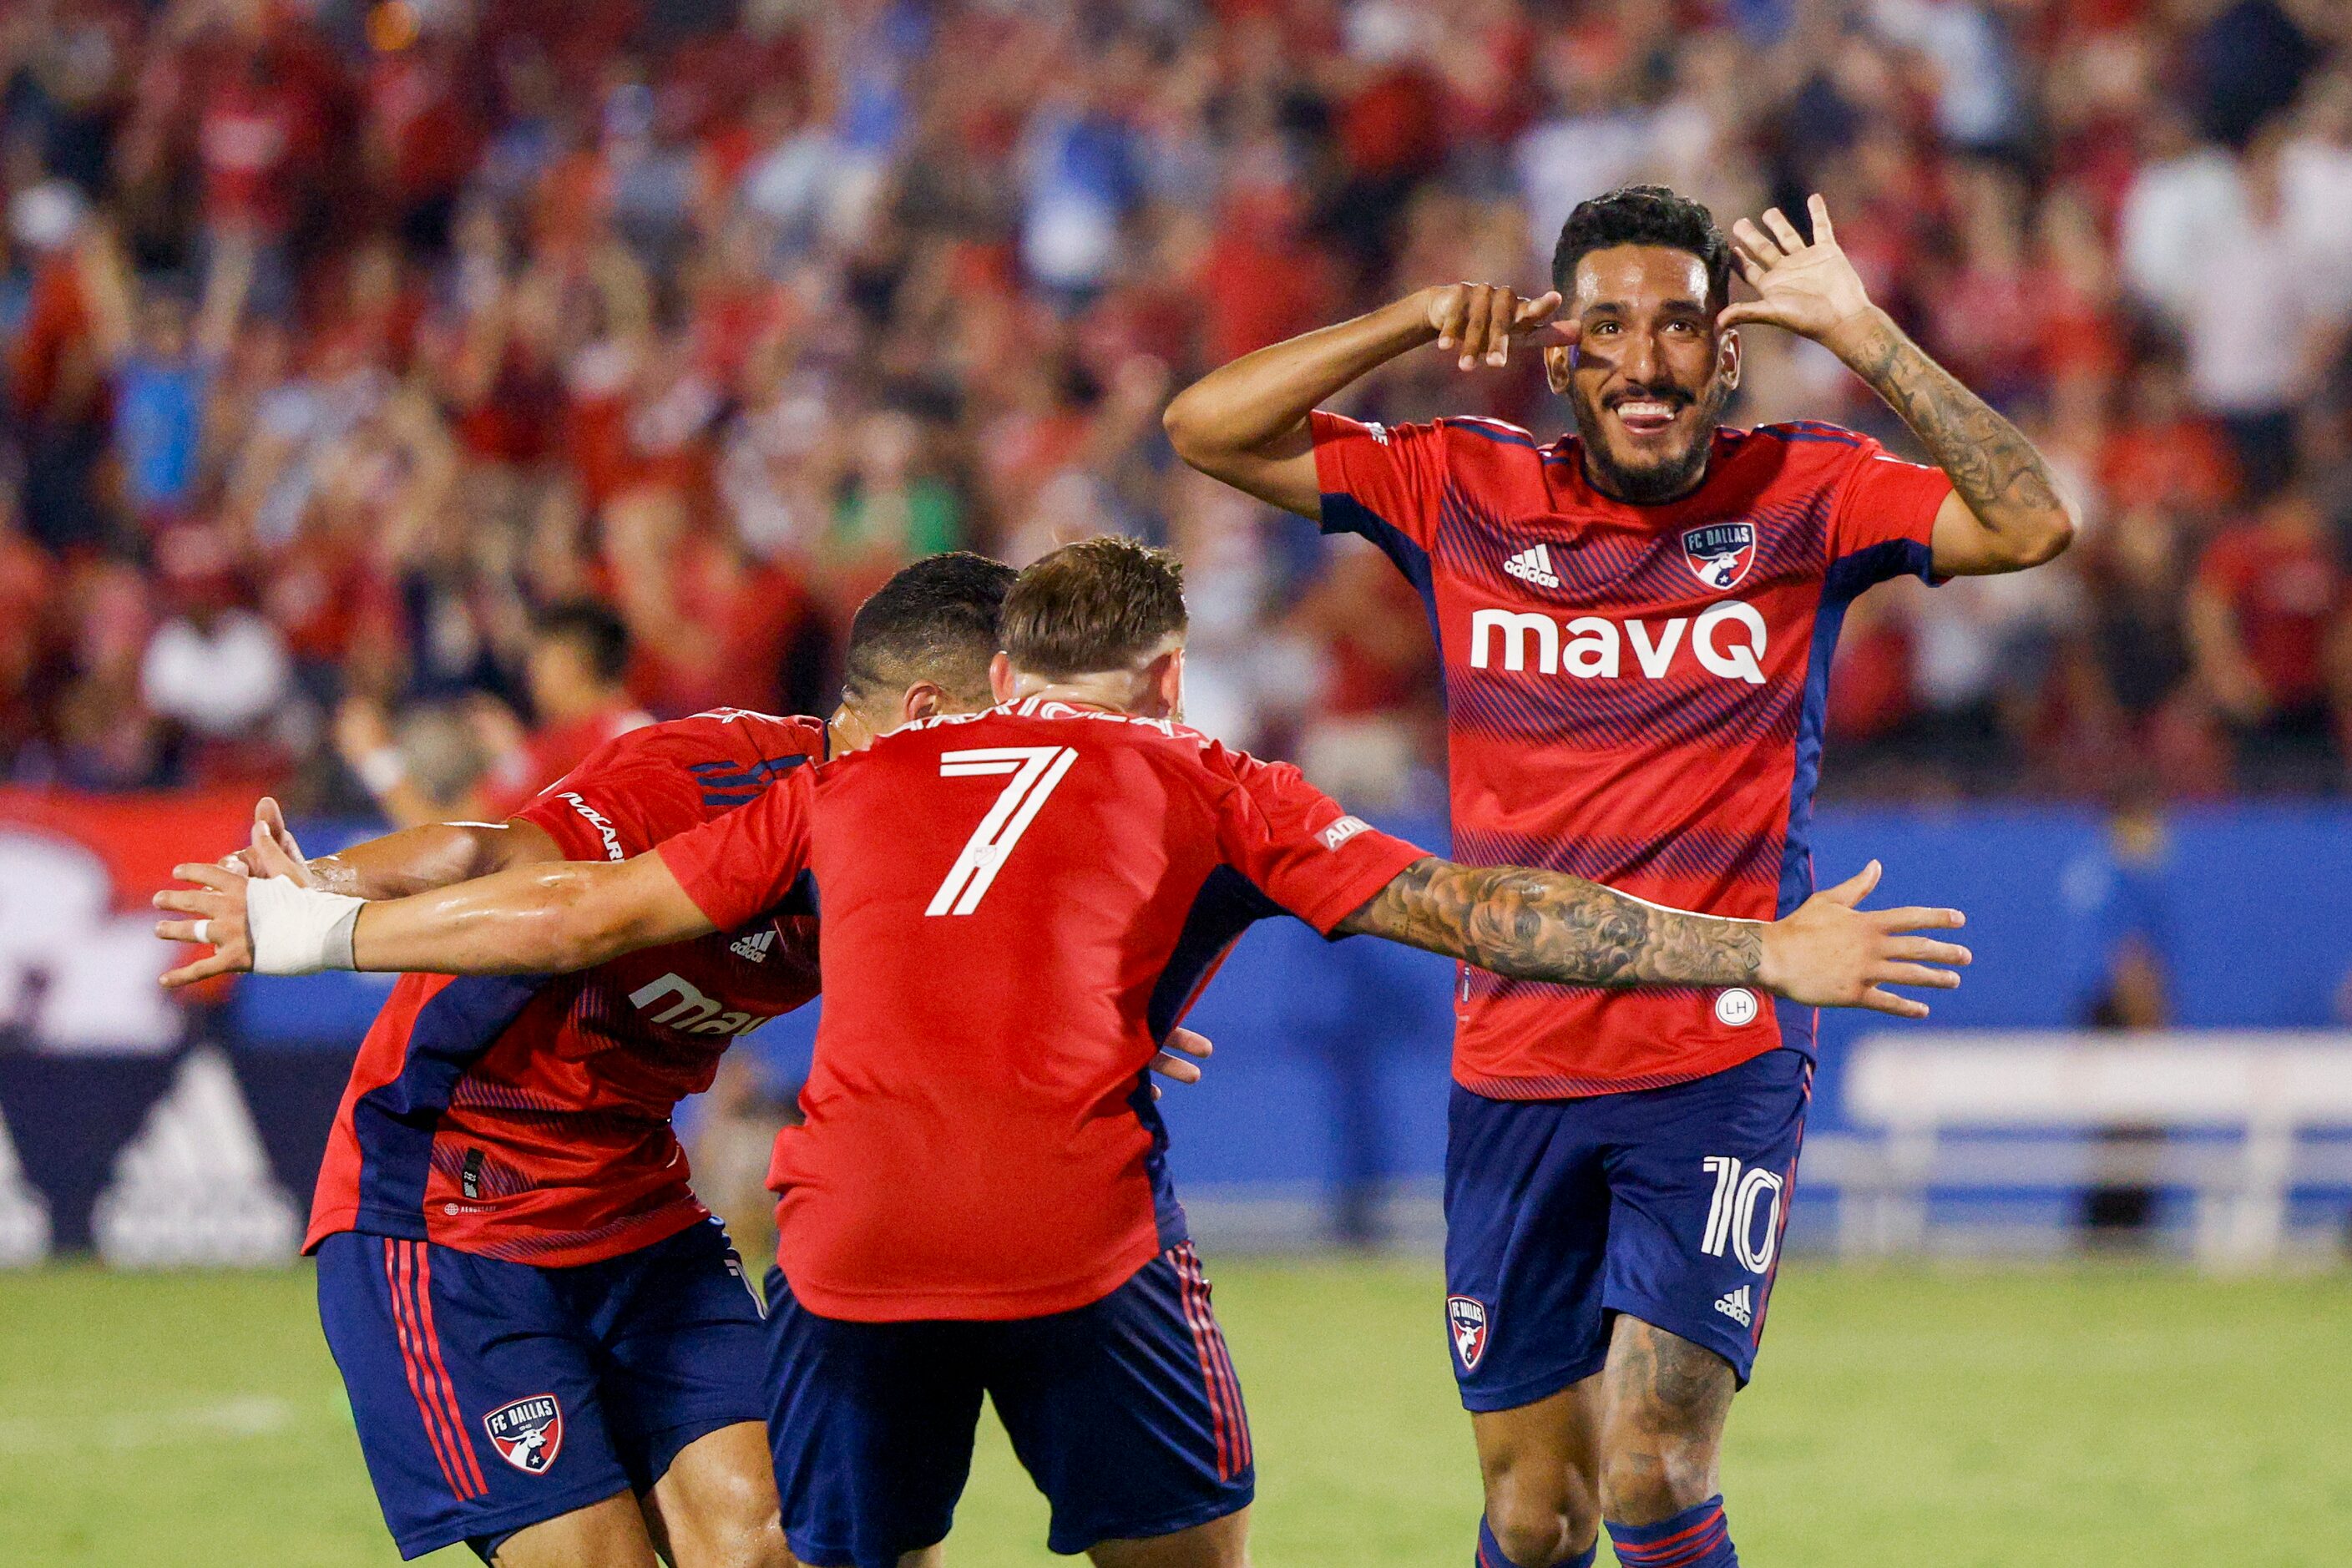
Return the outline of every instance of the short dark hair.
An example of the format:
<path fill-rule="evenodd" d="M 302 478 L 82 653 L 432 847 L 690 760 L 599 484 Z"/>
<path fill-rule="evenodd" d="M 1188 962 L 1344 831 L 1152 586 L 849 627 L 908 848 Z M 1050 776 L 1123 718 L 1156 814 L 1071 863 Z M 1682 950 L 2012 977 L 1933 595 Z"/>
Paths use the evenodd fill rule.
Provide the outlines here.
<path fill-rule="evenodd" d="M 1131 668 L 1172 634 L 1181 634 L 1189 624 L 1182 595 L 1182 568 L 1173 553 L 1126 537 L 1100 536 L 1066 545 L 1039 559 L 1021 574 L 1005 603 L 1002 627 L 1004 649 L 1019 669 L 1055 679 Z"/>
<path fill-rule="evenodd" d="M 999 616 L 1016 575 L 1013 567 L 974 552 L 957 551 L 930 555 L 900 569 L 858 607 L 851 622 L 845 676 L 850 692 L 862 695 L 884 689 L 902 689 L 919 681 L 934 682 L 963 703 L 984 707 L 991 696 L 988 668 L 999 647 Z"/>
<path fill-rule="evenodd" d="M 534 618 L 534 631 L 539 637 L 569 640 L 577 646 L 588 661 L 597 679 L 607 686 L 619 681 L 625 673 L 632 655 L 631 637 L 625 621 L 611 606 L 597 599 L 582 597 L 558 601 L 541 609 Z"/>
<path fill-rule="evenodd" d="M 1627 245 L 1665 247 L 1684 251 L 1700 259 L 1707 274 L 1707 308 L 1718 310 L 1728 303 L 1733 259 L 1730 246 L 1705 205 L 1661 185 L 1630 185 L 1585 201 L 1575 206 L 1560 231 L 1552 259 L 1552 285 L 1565 296 L 1570 292 L 1577 263 L 1592 252 Z"/>

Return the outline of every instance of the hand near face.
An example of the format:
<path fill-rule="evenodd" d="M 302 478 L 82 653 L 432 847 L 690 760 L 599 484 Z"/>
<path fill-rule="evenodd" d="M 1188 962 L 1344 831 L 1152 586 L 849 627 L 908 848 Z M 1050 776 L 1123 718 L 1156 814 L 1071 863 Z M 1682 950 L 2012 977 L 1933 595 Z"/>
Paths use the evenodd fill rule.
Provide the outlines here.
<path fill-rule="evenodd" d="M 1824 200 L 1815 194 L 1807 202 L 1814 237 L 1809 245 L 1778 207 L 1765 212 L 1760 223 L 1744 218 L 1735 224 L 1731 234 L 1736 265 L 1759 299 L 1730 304 L 1717 318 L 1721 329 L 1753 323 L 1772 324 L 1836 349 L 1839 333 L 1865 321 L 1873 308 L 1860 275 L 1837 242 Z"/>

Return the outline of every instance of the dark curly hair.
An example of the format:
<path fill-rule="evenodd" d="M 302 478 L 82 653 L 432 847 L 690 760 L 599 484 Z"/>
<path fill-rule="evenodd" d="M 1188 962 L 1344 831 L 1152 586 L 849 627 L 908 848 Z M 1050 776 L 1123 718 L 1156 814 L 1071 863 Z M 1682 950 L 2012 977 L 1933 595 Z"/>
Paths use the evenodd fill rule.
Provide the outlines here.
<path fill-rule="evenodd" d="M 1729 245 L 1706 206 L 1663 185 L 1630 185 L 1585 201 L 1575 207 L 1561 229 L 1552 259 L 1552 283 L 1564 296 L 1570 292 L 1576 266 L 1587 254 L 1623 245 L 1652 246 L 1681 250 L 1697 258 L 1706 268 L 1708 283 L 1707 307 L 1717 311 L 1728 303 L 1733 257 Z"/>

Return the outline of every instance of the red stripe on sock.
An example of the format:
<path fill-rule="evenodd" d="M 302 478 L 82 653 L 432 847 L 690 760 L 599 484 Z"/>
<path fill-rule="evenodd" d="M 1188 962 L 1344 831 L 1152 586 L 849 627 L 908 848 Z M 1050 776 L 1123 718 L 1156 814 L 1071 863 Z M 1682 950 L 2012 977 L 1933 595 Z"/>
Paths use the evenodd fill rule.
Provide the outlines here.
<path fill-rule="evenodd" d="M 425 1394 L 425 1377 L 418 1356 L 417 1338 L 411 1325 L 402 1279 L 405 1258 L 398 1251 L 401 1243 L 387 1237 L 383 1241 L 385 1268 L 395 1331 L 411 1392 L 418 1409 L 429 1444 L 452 1495 L 464 1501 L 469 1495 L 453 1461 L 442 1430 L 438 1413 Z"/>

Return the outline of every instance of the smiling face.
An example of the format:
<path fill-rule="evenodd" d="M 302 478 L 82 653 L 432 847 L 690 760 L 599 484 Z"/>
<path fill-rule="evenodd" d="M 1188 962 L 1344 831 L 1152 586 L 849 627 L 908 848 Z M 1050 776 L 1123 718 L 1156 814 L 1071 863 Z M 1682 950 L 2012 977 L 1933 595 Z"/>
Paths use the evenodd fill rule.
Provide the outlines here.
<path fill-rule="evenodd" d="M 1553 391 L 1569 397 L 1585 451 L 1588 475 L 1602 492 L 1632 504 L 1654 505 L 1676 499 L 1700 484 L 1724 405 L 1738 382 L 1739 349 L 1737 332 L 1717 330 L 1705 263 L 1691 252 L 1662 246 L 1626 244 L 1593 251 L 1578 259 L 1563 312 L 1581 326 L 1579 344 L 1545 351 L 1547 375 Z"/>

